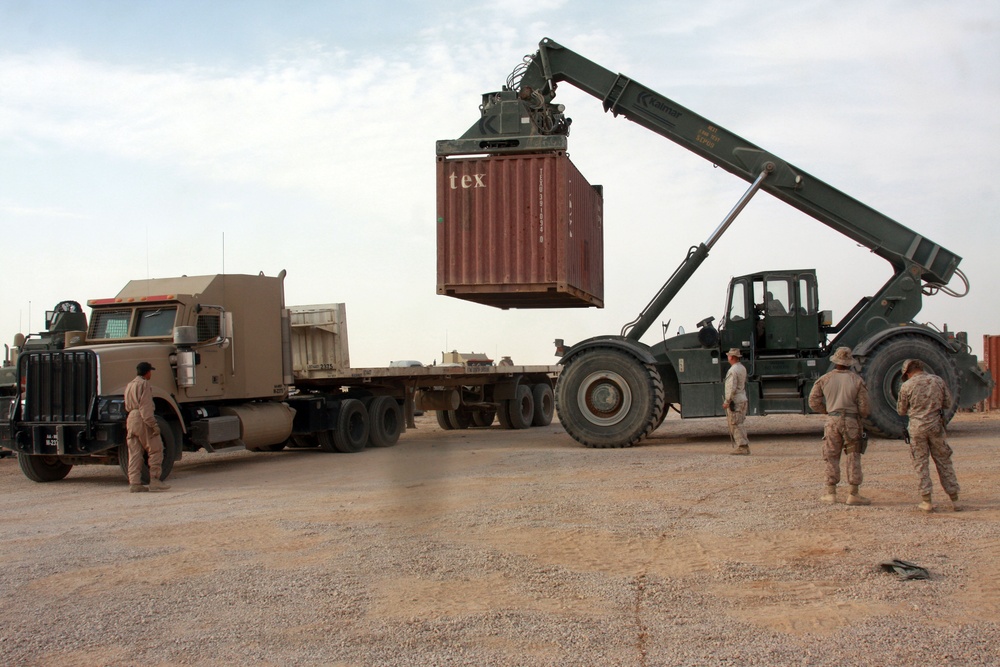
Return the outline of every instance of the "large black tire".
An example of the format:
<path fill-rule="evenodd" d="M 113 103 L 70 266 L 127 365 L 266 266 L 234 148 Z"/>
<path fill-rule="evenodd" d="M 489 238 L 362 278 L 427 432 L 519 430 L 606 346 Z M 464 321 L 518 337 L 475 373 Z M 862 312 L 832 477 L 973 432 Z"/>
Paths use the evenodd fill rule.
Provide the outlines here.
<path fill-rule="evenodd" d="M 632 446 L 652 432 L 663 414 L 665 396 L 662 381 L 656 367 L 643 362 L 624 351 L 600 347 L 595 347 L 584 351 L 570 360 L 559 376 L 555 393 L 558 416 L 567 433 L 583 445 L 594 448 L 615 448 Z"/>
<path fill-rule="evenodd" d="M 436 410 L 436 418 L 439 426 L 444 430 L 452 430 L 454 427 L 448 415 L 448 410 Z"/>
<path fill-rule="evenodd" d="M 554 393 L 550 385 L 546 383 L 539 383 L 532 387 L 532 395 L 534 406 L 534 412 L 531 425 L 537 427 L 546 426 L 551 424 L 554 412 Z"/>
<path fill-rule="evenodd" d="M 502 429 L 514 429 L 509 416 L 511 408 L 510 405 L 515 401 L 508 399 L 499 401 L 496 413 L 496 417 Z"/>
<path fill-rule="evenodd" d="M 157 414 L 155 418 L 160 429 L 160 433 L 163 446 L 163 460 L 161 466 L 160 481 L 166 480 L 172 470 L 175 460 L 180 452 L 180 435 L 174 428 L 172 422 Z M 128 480 L 128 449 L 125 443 L 118 446 L 118 453 L 119 467 L 124 475 Z M 142 484 L 148 484 L 150 480 L 150 473 L 148 465 L 148 455 L 144 453 L 141 475 Z"/>
<path fill-rule="evenodd" d="M 870 414 L 865 423 L 868 430 L 883 437 L 902 438 L 907 419 L 899 416 L 896 408 L 900 388 L 902 384 L 902 364 L 907 359 L 914 358 L 922 361 L 927 371 L 942 378 L 952 395 L 952 406 L 944 414 L 946 423 L 953 417 L 957 408 L 961 388 L 956 367 L 950 355 L 942 345 L 928 338 L 917 335 L 900 335 L 884 342 L 868 354 L 861 373 L 868 389 L 870 401 Z"/>
<path fill-rule="evenodd" d="M 23 474 L 32 481 L 42 483 L 63 480 L 74 466 L 63 462 L 56 456 L 50 456 L 18 454 L 17 457 L 19 466 Z"/>
<path fill-rule="evenodd" d="M 461 407 L 455 410 L 447 410 L 447 418 L 453 429 L 463 430 L 468 428 L 473 424 L 472 415 L 472 411 L 466 407 Z"/>
<path fill-rule="evenodd" d="M 332 430 L 333 444 L 338 451 L 345 453 L 353 453 L 363 451 L 368 441 L 370 428 L 368 414 L 362 402 L 357 399 L 344 399 L 340 404 L 336 427 Z"/>
<path fill-rule="evenodd" d="M 508 417 L 511 428 L 516 429 L 525 429 L 531 426 L 534 415 L 535 406 L 531 388 L 526 385 L 518 385 L 514 399 L 508 401 Z"/>
<path fill-rule="evenodd" d="M 378 396 L 370 400 L 367 404 L 369 423 L 368 445 L 374 447 L 389 447 L 397 443 L 404 427 L 402 408 L 392 396 Z"/>
<path fill-rule="evenodd" d="M 474 426 L 483 428 L 492 426 L 497 414 L 496 410 L 491 408 L 483 408 L 472 412 L 472 421 Z"/>

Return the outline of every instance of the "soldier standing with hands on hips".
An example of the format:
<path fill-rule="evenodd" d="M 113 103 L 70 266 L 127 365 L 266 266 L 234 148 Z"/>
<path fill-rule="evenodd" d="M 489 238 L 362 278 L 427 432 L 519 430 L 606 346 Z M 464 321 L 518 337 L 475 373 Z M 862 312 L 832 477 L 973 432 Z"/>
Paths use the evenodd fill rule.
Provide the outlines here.
<path fill-rule="evenodd" d="M 943 379 L 936 375 L 926 372 L 922 362 L 917 359 L 907 359 L 902 366 L 903 383 L 897 401 L 897 411 L 899 415 L 908 417 L 908 443 L 919 482 L 919 490 L 922 500 L 918 507 L 925 512 L 932 512 L 932 483 L 929 470 L 929 458 L 933 458 L 941 484 L 952 501 L 952 509 L 958 512 L 961 508 L 958 503 L 960 489 L 951 461 L 952 450 L 947 442 L 943 412 L 952 406 L 952 397 Z"/>
<path fill-rule="evenodd" d="M 840 463 L 842 452 L 847 454 L 846 467 L 847 477 L 850 488 L 846 505 L 869 505 L 871 500 L 860 495 L 859 488 L 863 480 L 861 461 L 863 434 L 862 419 L 869 415 L 869 398 L 867 389 L 861 377 L 851 369 L 855 361 L 849 347 L 839 347 L 829 359 L 837 368 L 822 376 L 816 381 L 809 395 L 809 407 L 815 412 L 827 415 L 824 431 L 824 446 L 823 457 L 826 462 L 826 493 L 819 500 L 829 503 L 836 503 L 836 488 L 841 478 Z"/>
<path fill-rule="evenodd" d="M 726 355 L 730 366 L 725 377 L 723 406 L 726 412 L 730 435 L 736 448 L 730 453 L 734 455 L 750 455 L 748 436 L 746 432 L 745 419 L 748 407 L 748 398 L 746 392 L 747 372 L 741 361 L 742 354 L 739 348 L 731 348 Z"/>
<path fill-rule="evenodd" d="M 126 410 L 128 414 L 126 422 L 127 430 L 128 472 L 130 492 L 162 491 L 171 488 L 160 480 L 162 471 L 163 447 L 159 426 L 156 421 L 150 380 L 152 371 L 156 369 L 146 361 L 137 364 L 137 376 L 126 386 L 124 398 Z M 148 464 L 150 475 L 150 482 L 148 487 L 142 484 L 143 453 L 148 452 Z"/>

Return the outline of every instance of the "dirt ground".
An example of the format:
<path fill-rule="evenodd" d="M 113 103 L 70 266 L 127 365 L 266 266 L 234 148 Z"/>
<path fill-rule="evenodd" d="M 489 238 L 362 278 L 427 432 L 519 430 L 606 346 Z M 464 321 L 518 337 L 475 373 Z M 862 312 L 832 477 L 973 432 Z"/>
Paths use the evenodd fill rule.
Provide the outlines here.
<path fill-rule="evenodd" d="M 519 665 L 1000 665 L 1000 413 L 960 413 L 949 429 L 966 511 L 953 512 L 935 477 L 935 514 L 921 514 L 908 450 L 901 441 L 874 441 L 864 459 L 865 493 L 875 501 L 869 508 L 822 504 L 821 416 L 773 416 L 748 419 L 752 457 L 732 457 L 724 420 L 668 420 L 641 446 L 624 450 L 588 450 L 571 440 L 558 425 L 521 431 L 478 429 L 442 432 L 430 412 L 393 447 L 346 455 L 294 449 L 276 453 L 187 454 L 174 468 L 168 493 L 130 494 L 117 467 L 77 467 L 61 482 L 37 485 L 22 476 L 14 459 L 0 459 L 0 606 L 0 665 Z M 894 557 L 916 562 L 931 571 L 929 581 L 903 581 L 878 565 Z"/>

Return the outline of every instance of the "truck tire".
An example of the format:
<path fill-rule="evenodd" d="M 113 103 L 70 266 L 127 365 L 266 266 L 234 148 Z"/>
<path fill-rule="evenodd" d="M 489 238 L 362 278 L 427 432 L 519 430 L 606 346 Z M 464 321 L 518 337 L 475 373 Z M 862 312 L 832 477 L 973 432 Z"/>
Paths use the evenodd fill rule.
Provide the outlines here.
<path fill-rule="evenodd" d="M 560 375 L 555 389 L 556 409 L 560 420 L 567 433 L 583 445 L 594 448 L 615 448 L 632 446 L 652 432 L 663 413 L 665 396 L 661 377 L 654 366 L 643 362 L 624 351 L 601 347 L 595 347 L 584 351 L 569 361 Z"/>
<path fill-rule="evenodd" d="M 535 406 L 531 388 L 522 384 L 517 387 L 514 399 L 508 401 L 508 419 L 512 429 L 525 429 L 531 427 L 534 416 Z"/>
<path fill-rule="evenodd" d="M 448 415 L 448 411 L 444 410 L 436 410 L 436 417 L 438 424 L 442 430 L 451 430 L 454 428 L 450 420 Z"/>
<path fill-rule="evenodd" d="M 161 438 L 163 445 L 163 456 L 160 480 L 165 481 L 170 474 L 180 448 L 180 441 L 179 434 L 174 430 L 172 422 L 157 414 L 155 418 L 160 429 Z M 128 481 L 128 445 L 124 443 L 118 446 L 118 456 L 119 466 L 124 476 Z M 144 452 L 141 476 L 142 484 L 148 484 L 150 480 L 150 473 L 148 465 L 148 455 Z"/>
<path fill-rule="evenodd" d="M 332 431 L 333 445 L 339 451 L 345 453 L 353 453 L 362 451 L 367 444 L 370 428 L 368 414 L 362 402 L 357 399 L 344 399 L 340 404 L 336 426 Z"/>
<path fill-rule="evenodd" d="M 510 406 L 514 401 L 509 399 L 505 399 L 498 402 L 497 406 L 496 417 L 502 429 L 511 429 L 515 427 L 512 424 L 509 416 L 511 408 Z"/>
<path fill-rule="evenodd" d="M 550 385 L 546 383 L 537 383 L 532 388 L 532 395 L 534 406 L 534 413 L 531 425 L 536 427 L 547 426 L 551 423 L 554 412 L 554 394 Z"/>
<path fill-rule="evenodd" d="M 957 409 L 961 388 L 956 367 L 949 353 L 937 342 L 919 335 L 900 335 L 882 343 L 868 355 L 861 373 L 868 389 L 870 401 L 870 414 L 865 423 L 868 430 L 883 437 L 901 438 L 907 422 L 906 418 L 898 415 L 896 406 L 902 381 L 902 364 L 907 359 L 914 358 L 922 361 L 927 371 L 943 379 L 952 396 L 952 406 L 944 415 L 946 423 L 950 421 Z"/>
<path fill-rule="evenodd" d="M 392 396 L 379 396 L 371 399 L 367 405 L 369 420 L 369 426 L 368 445 L 374 447 L 387 447 L 397 444 L 403 429 L 403 416 L 401 407 Z"/>
<path fill-rule="evenodd" d="M 447 410 L 447 418 L 453 429 L 464 430 L 473 424 L 472 413 L 467 407 L 461 407 L 455 410 Z"/>
<path fill-rule="evenodd" d="M 73 466 L 62 461 L 56 456 L 50 456 L 17 454 L 19 466 L 23 474 L 29 479 L 35 482 L 42 483 L 57 481 L 66 478 Z"/>
<path fill-rule="evenodd" d="M 486 408 L 474 411 L 472 414 L 472 421 L 474 426 L 484 428 L 492 426 L 493 422 L 495 421 L 497 413 L 495 409 Z"/>

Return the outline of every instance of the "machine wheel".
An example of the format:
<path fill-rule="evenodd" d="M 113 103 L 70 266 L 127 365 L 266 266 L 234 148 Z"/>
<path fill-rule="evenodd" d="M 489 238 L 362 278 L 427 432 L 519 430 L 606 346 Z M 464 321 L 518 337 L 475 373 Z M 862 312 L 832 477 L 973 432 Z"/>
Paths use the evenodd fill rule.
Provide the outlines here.
<path fill-rule="evenodd" d="M 472 421 L 474 426 L 479 427 L 488 427 L 492 426 L 497 414 L 495 409 L 481 409 L 473 412 L 472 415 Z"/>
<path fill-rule="evenodd" d="M 332 430 L 333 445 L 339 452 L 350 453 L 362 451 L 367 444 L 370 428 L 368 415 L 362 402 L 357 399 L 344 399 L 340 404 L 340 408 L 338 412 L 336 428 Z"/>
<path fill-rule="evenodd" d="M 160 480 L 165 481 L 171 472 L 180 447 L 179 435 L 174 429 L 172 423 L 159 415 L 154 415 L 160 430 L 161 439 L 163 444 L 163 456 Z M 127 444 L 122 443 L 118 448 L 118 455 L 119 467 L 124 475 L 128 480 L 128 451 Z M 141 475 L 142 484 L 148 484 L 150 480 L 150 473 L 148 465 L 148 455 L 144 453 Z"/>
<path fill-rule="evenodd" d="M 511 428 L 518 429 L 525 429 L 531 426 L 534 415 L 535 406 L 531 388 L 526 385 L 519 385 L 516 390 L 515 398 L 508 402 L 508 415 Z"/>
<path fill-rule="evenodd" d="M 369 420 L 369 426 L 368 445 L 375 447 L 388 447 L 396 444 L 403 430 L 403 416 L 401 407 L 392 396 L 379 396 L 370 400 L 367 405 Z"/>
<path fill-rule="evenodd" d="M 436 418 L 439 426 L 444 430 L 451 430 L 454 428 L 448 416 L 448 411 L 444 410 L 436 410 Z"/>
<path fill-rule="evenodd" d="M 319 444 L 315 434 L 295 434 L 290 437 L 289 447 L 298 448 L 316 448 Z"/>
<path fill-rule="evenodd" d="M 447 417 L 453 429 L 465 430 L 473 424 L 472 411 L 465 407 L 461 407 L 455 410 L 447 410 Z"/>
<path fill-rule="evenodd" d="M 24 475 L 30 480 L 41 483 L 56 481 L 63 479 L 68 475 L 73 466 L 63 462 L 56 456 L 50 456 L 17 454 L 19 466 Z"/>
<path fill-rule="evenodd" d="M 925 337 L 912 335 L 901 335 L 884 342 L 868 355 L 861 373 L 868 389 L 870 401 L 870 414 L 866 422 L 867 428 L 875 434 L 891 438 L 901 438 L 906 424 L 906 418 L 899 416 L 896 408 L 900 388 L 902 384 L 902 364 L 906 359 L 915 358 L 922 361 L 927 371 L 943 379 L 952 396 L 952 407 L 945 412 L 945 423 L 949 422 L 957 410 L 961 388 L 955 364 L 945 349 L 939 344 Z"/>
<path fill-rule="evenodd" d="M 531 425 L 537 427 L 550 425 L 552 420 L 554 411 L 554 393 L 550 385 L 545 383 L 540 383 L 535 385 L 531 388 L 534 407 L 534 413 Z"/>
<path fill-rule="evenodd" d="M 599 347 L 583 351 L 566 365 L 557 382 L 556 391 L 556 407 L 561 424 L 572 437 L 587 447 L 601 448 L 628 447 L 638 442 L 652 432 L 664 411 L 665 396 L 662 381 L 655 367 L 644 363 L 627 353 L 619 350 Z"/>

